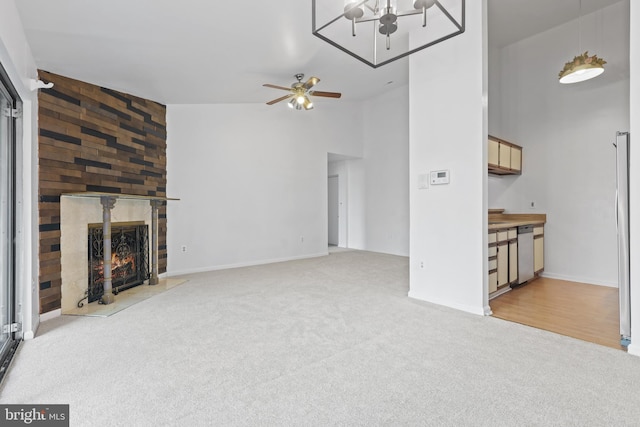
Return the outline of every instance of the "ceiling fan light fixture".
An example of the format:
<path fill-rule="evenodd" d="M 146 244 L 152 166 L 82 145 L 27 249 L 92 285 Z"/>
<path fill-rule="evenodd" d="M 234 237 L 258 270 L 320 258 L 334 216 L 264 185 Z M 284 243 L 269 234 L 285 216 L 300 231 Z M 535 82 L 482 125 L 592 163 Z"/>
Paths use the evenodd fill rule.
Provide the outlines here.
<path fill-rule="evenodd" d="M 313 105 L 313 104 L 309 98 L 305 97 L 305 100 L 303 105 L 305 109 L 306 110 L 310 110 L 314 108 Z"/>
<path fill-rule="evenodd" d="M 320 80 L 318 77 L 310 77 L 305 83 L 301 82 L 305 74 L 299 73 L 293 76 L 297 79 L 297 82 L 293 83 L 289 88 L 272 84 L 262 84 L 265 87 L 286 91 L 290 93 L 265 103 L 268 105 L 272 105 L 288 99 L 287 105 L 289 108 L 299 110 L 310 110 L 314 108 L 314 105 L 309 96 L 314 96 L 332 98 L 340 98 L 343 94 L 336 92 L 331 92 L 311 90 Z"/>

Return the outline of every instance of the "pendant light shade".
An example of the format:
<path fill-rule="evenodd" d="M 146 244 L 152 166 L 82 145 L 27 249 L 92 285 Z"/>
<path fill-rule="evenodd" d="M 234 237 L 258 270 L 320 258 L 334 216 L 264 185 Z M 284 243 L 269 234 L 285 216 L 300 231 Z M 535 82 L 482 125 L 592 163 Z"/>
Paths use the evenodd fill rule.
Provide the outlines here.
<path fill-rule="evenodd" d="M 585 81 L 598 76 L 604 72 L 604 68 L 603 65 L 607 63 L 601 58 L 599 58 L 595 55 L 589 57 L 588 52 L 584 52 L 584 54 L 576 56 L 573 60 L 566 63 L 563 69 L 559 74 L 559 82 L 563 84 L 570 84 Z"/>
<path fill-rule="evenodd" d="M 602 58 L 598 58 L 597 55 L 590 56 L 586 50 L 583 54 L 575 56 L 572 61 L 567 62 L 559 74 L 559 82 L 562 84 L 569 84 L 581 82 L 597 77 L 605 71 L 603 65 L 607 63 Z M 582 0 L 579 0 L 578 31 L 578 40 L 580 48 L 579 51 L 581 51 L 581 31 Z"/>

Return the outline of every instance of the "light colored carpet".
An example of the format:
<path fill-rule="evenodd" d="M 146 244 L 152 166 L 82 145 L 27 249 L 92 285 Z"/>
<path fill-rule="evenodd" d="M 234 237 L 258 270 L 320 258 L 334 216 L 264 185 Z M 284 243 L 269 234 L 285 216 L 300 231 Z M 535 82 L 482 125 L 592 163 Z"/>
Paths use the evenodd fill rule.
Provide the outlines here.
<path fill-rule="evenodd" d="M 319 258 L 185 276 L 188 282 L 106 318 L 63 316 L 42 324 L 37 339 L 23 343 L 0 396 L 1 403 L 70 403 L 72 426 L 363 426 L 386 425 L 464 426 L 628 426 L 640 424 L 640 359 L 616 350 L 489 317 L 482 317 L 408 299 L 408 258 L 357 251 L 346 251 Z"/>

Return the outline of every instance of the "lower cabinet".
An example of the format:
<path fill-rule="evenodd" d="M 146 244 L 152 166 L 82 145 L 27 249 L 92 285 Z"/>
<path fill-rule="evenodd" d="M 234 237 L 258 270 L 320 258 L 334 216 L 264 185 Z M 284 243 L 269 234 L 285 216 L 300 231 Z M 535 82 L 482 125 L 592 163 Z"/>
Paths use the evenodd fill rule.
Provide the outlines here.
<path fill-rule="evenodd" d="M 497 291 L 498 276 L 497 267 L 497 232 L 491 230 L 488 235 L 488 246 L 489 244 L 488 253 L 488 291 L 490 294 Z"/>
<path fill-rule="evenodd" d="M 535 226 L 534 229 L 534 273 L 537 275 L 544 270 L 544 226 Z"/>
<path fill-rule="evenodd" d="M 490 231 L 488 240 L 489 244 L 488 258 L 489 264 L 488 270 L 489 274 L 488 278 L 489 282 L 488 289 L 490 294 L 517 282 L 518 276 L 517 228 L 510 228 Z"/>
<path fill-rule="evenodd" d="M 504 286 L 509 284 L 509 251 L 508 244 L 499 242 L 497 248 L 497 287 L 500 288 Z"/>
<path fill-rule="evenodd" d="M 517 239 L 509 241 L 509 283 L 512 284 L 517 283 L 518 277 L 518 244 Z"/>

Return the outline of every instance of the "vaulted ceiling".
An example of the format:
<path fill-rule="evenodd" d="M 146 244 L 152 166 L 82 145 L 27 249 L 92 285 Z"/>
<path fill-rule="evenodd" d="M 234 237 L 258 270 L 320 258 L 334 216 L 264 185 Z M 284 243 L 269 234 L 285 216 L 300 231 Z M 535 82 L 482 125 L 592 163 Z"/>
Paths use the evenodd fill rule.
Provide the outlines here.
<path fill-rule="evenodd" d="M 365 99 L 408 81 L 408 59 L 400 60 L 374 70 L 311 35 L 311 0 L 251 1 L 247 2 L 190 0 L 172 1 L 142 0 L 16 0 L 38 68 L 123 91 L 164 103 L 234 103 L 263 102 L 278 97 L 278 93 L 261 85 L 267 82 L 288 87 L 295 80 L 293 75 L 300 72 L 322 78 L 316 89 L 342 92 L 344 101 Z M 488 14 L 490 43 L 500 47 L 576 18 L 579 14 L 579 0 L 488 0 Z M 582 14 L 588 13 L 621 0 L 582 0 Z M 317 99 L 318 103 L 336 101 Z"/>

